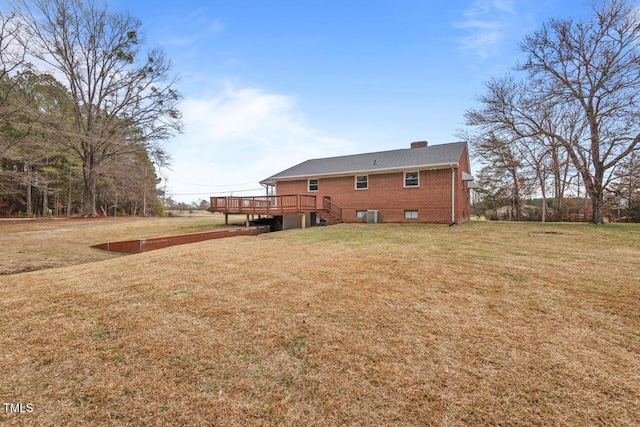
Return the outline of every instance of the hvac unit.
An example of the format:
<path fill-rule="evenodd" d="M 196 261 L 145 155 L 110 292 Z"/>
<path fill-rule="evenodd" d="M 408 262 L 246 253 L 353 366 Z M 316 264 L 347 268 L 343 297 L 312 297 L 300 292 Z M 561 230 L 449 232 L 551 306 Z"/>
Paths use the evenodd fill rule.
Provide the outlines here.
<path fill-rule="evenodd" d="M 367 223 L 378 223 L 379 213 L 379 211 L 377 210 L 367 210 L 366 215 L 366 219 Z"/>

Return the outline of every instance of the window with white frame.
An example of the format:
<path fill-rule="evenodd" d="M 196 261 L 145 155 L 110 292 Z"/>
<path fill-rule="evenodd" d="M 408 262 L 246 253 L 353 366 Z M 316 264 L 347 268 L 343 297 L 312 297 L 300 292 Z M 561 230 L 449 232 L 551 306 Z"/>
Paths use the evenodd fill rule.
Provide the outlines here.
<path fill-rule="evenodd" d="M 308 182 L 308 190 L 309 192 L 318 191 L 319 187 L 319 180 L 317 179 L 309 179 Z"/>
<path fill-rule="evenodd" d="M 367 212 L 366 210 L 356 210 L 356 218 L 366 218 Z"/>
<path fill-rule="evenodd" d="M 404 218 L 407 219 L 418 219 L 418 211 L 416 210 L 405 210 L 404 213 Z"/>
<path fill-rule="evenodd" d="M 365 176 L 356 176 L 355 179 L 355 188 L 358 189 L 368 189 L 368 176 L 364 175 Z"/>
<path fill-rule="evenodd" d="M 419 185 L 419 172 L 405 172 L 404 175 L 404 187 L 418 187 Z"/>

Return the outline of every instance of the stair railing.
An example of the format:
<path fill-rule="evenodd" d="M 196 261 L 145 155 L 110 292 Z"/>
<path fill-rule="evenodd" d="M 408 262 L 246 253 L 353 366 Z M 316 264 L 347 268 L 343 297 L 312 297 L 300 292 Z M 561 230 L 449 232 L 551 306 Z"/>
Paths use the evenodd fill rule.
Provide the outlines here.
<path fill-rule="evenodd" d="M 337 219 L 337 220 L 341 222 L 342 220 L 342 208 L 327 198 L 323 198 L 323 209 Z"/>

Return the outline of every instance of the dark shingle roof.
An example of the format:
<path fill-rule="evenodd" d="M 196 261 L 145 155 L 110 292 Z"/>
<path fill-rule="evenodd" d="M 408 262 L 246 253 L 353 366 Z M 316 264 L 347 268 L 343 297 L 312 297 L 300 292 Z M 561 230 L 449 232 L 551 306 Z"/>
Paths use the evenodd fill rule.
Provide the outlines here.
<path fill-rule="evenodd" d="M 278 173 L 262 181 L 261 184 L 266 184 L 281 179 L 300 177 L 312 177 L 316 176 L 348 174 L 357 172 L 368 173 L 382 172 L 386 170 L 403 169 L 414 167 L 426 167 L 440 165 L 457 164 L 466 146 L 465 141 L 452 143 L 421 147 L 343 156 L 308 160 Z"/>

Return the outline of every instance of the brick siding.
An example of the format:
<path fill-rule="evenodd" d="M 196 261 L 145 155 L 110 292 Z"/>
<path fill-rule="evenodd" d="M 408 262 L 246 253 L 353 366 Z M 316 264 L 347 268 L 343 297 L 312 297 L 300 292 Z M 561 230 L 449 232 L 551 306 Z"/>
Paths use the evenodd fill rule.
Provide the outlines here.
<path fill-rule="evenodd" d="M 451 200 L 452 170 L 448 169 L 419 170 L 419 188 L 404 188 L 404 172 L 373 174 L 368 175 L 368 189 L 355 189 L 355 175 L 338 177 L 319 177 L 318 191 L 308 192 L 308 179 L 303 179 L 277 182 L 276 191 L 278 195 L 295 194 L 308 194 L 317 196 L 318 208 L 321 210 L 323 197 L 330 197 L 331 201 L 343 208 L 342 216 L 343 222 L 361 222 L 361 218 L 356 218 L 356 210 L 379 210 L 379 222 L 396 222 L 451 223 Z M 460 167 L 455 169 L 455 221 L 459 223 L 468 219 L 470 214 L 470 197 L 466 182 L 462 181 L 461 169 L 469 173 L 469 168 L 466 150 L 459 161 Z M 418 211 L 418 219 L 405 219 L 405 210 Z"/>

